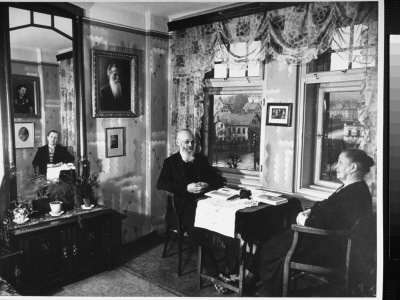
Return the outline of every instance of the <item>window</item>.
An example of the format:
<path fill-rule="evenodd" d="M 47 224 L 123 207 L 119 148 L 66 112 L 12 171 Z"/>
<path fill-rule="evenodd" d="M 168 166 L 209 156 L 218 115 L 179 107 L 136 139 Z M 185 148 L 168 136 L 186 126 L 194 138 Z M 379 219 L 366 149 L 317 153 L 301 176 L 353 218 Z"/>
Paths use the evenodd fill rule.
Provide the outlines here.
<path fill-rule="evenodd" d="M 261 94 L 230 94 L 228 95 L 209 95 L 209 102 L 210 106 L 209 115 L 209 140 L 208 154 L 213 166 L 238 170 L 242 170 L 259 171 L 260 142 L 260 123 L 259 121 L 254 124 L 254 119 L 260 120 L 262 112 L 261 101 Z M 218 111 L 219 103 L 230 106 L 231 110 L 227 111 L 223 109 Z M 254 106 L 254 109 L 246 111 L 246 106 Z"/>
<path fill-rule="evenodd" d="M 216 58 L 213 70 L 205 75 L 206 83 L 205 113 L 202 125 L 203 151 L 209 158 L 211 164 L 219 168 L 229 183 L 238 186 L 251 184 L 258 187 L 260 183 L 260 141 L 262 134 L 261 120 L 263 113 L 263 82 L 264 64 L 259 59 L 260 42 L 238 43 L 227 46 L 223 54 Z M 246 56 L 242 61 L 233 63 L 232 56 Z"/>
<path fill-rule="evenodd" d="M 334 168 L 339 155 L 343 149 L 358 147 L 363 139 L 364 128 L 358 120 L 358 114 L 357 110 L 359 106 L 362 72 L 358 72 L 361 74 L 343 74 L 335 81 L 331 81 L 332 78 L 325 82 L 323 77 L 319 78 L 320 83 L 310 77 L 306 77 L 304 85 L 304 98 L 302 118 L 302 134 L 303 138 L 300 149 L 302 158 L 299 167 L 299 180 L 300 190 L 307 193 L 311 190 L 330 193 L 341 184 L 336 177 L 336 173 Z"/>
<path fill-rule="evenodd" d="M 375 60 L 369 63 L 365 63 L 369 61 L 360 54 L 363 47 L 362 42 L 365 37 L 363 35 L 367 26 L 360 24 L 358 25 L 354 25 L 342 28 L 339 34 L 335 35 L 332 41 L 330 49 L 318 56 L 316 60 L 311 61 L 307 66 L 307 73 L 313 73 L 317 72 L 345 70 L 358 69 L 366 67 L 371 67 L 375 66 Z"/>
<path fill-rule="evenodd" d="M 218 55 L 214 62 L 214 74 L 213 78 L 237 78 L 256 77 L 260 76 L 261 72 L 261 64 L 258 59 L 259 55 L 260 42 L 257 41 L 253 42 L 247 42 L 231 44 L 226 47 L 227 52 L 234 53 L 235 56 L 244 56 L 248 57 L 241 62 L 233 64 L 233 60 L 230 58 L 224 58 L 222 52 Z M 228 61 L 229 63 L 225 62 Z"/>

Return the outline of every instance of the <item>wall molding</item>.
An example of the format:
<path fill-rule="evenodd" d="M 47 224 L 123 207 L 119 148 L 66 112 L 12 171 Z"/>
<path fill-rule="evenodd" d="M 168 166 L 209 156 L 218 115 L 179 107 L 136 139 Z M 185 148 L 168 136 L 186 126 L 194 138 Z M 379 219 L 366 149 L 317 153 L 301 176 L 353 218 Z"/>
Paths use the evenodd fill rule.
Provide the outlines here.
<path fill-rule="evenodd" d="M 94 26 L 98 26 L 110 29 L 126 32 L 141 35 L 148 37 L 155 37 L 159 38 L 172 39 L 172 34 L 170 33 L 165 33 L 153 30 L 145 30 L 137 28 L 131 27 L 126 26 L 114 23 L 106 22 L 104 21 L 85 18 L 83 18 L 83 22 L 90 25 Z"/>

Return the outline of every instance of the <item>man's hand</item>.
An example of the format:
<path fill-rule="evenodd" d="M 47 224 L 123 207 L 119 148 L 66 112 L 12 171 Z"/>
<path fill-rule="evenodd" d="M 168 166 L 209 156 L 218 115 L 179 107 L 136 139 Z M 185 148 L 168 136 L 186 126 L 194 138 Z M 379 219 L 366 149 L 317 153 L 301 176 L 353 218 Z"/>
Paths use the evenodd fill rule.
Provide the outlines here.
<path fill-rule="evenodd" d="M 209 186 L 207 183 L 203 182 L 199 182 L 197 183 L 191 183 L 187 186 L 187 190 L 188 192 L 196 194 L 201 193 L 207 190 Z"/>
<path fill-rule="evenodd" d="M 311 212 L 311 209 L 309 209 L 299 213 L 296 219 L 296 223 L 299 225 L 304 226 L 306 220 L 309 216 Z"/>

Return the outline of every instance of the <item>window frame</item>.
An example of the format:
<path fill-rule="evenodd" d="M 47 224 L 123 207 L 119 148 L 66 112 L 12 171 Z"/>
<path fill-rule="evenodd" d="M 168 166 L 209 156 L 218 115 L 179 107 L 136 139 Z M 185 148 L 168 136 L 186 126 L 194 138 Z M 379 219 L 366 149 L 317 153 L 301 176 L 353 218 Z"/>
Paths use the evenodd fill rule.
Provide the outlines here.
<path fill-rule="evenodd" d="M 307 151 L 304 151 L 304 145 L 306 142 L 305 116 L 306 112 L 306 88 L 307 84 L 326 84 L 330 83 L 344 86 L 343 89 L 348 88 L 353 88 L 355 84 L 353 83 L 363 81 L 365 77 L 365 69 L 355 69 L 339 71 L 329 71 L 310 73 L 306 73 L 307 69 L 307 65 L 303 63 L 300 67 L 300 77 L 298 90 L 300 95 L 297 107 L 297 123 L 298 133 L 296 139 L 296 150 L 297 156 L 302 158 L 295 161 L 295 192 L 307 196 L 322 200 L 328 197 L 337 189 L 338 185 L 333 183 L 329 184 L 319 185 L 315 183 L 315 160 L 312 159 L 314 166 L 303 166 L 304 156 L 311 157 L 311 153 L 307 155 Z M 311 173 L 314 178 L 311 179 L 312 183 L 308 185 L 304 185 L 305 168 L 313 168 Z M 315 150 L 316 145 L 314 145 Z"/>
<path fill-rule="evenodd" d="M 204 114 L 202 122 L 203 126 L 202 132 L 203 136 L 202 150 L 204 154 L 208 156 L 209 152 L 210 138 L 209 132 L 211 127 L 209 122 L 210 104 L 210 96 L 241 94 L 245 94 L 249 93 L 256 94 L 260 94 L 262 101 L 261 105 L 262 109 L 261 114 L 261 125 L 265 122 L 266 115 L 265 106 L 265 90 L 264 73 L 265 67 L 262 61 L 262 71 L 258 77 L 254 77 L 230 78 L 226 79 L 218 78 L 213 78 L 205 79 L 205 89 Z M 262 165 L 260 164 L 260 171 L 239 170 L 221 167 L 218 168 L 223 176 L 227 179 L 227 185 L 233 187 L 239 188 L 252 187 L 257 188 L 261 186 Z M 263 161 L 264 154 L 262 150 L 262 145 L 264 144 L 265 128 L 266 126 L 260 126 L 260 162 Z"/>

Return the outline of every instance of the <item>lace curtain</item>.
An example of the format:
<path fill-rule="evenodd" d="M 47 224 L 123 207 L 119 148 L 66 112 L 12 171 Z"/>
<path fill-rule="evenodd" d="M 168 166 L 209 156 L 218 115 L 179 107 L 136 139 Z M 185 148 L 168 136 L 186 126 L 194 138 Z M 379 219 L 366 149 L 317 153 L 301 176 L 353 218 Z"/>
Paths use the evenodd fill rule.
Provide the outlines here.
<path fill-rule="evenodd" d="M 277 60 L 289 64 L 307 63 L 331 47 L 332 42 L 355 38 L 350 33 L 342 28 L 355 24 L 365 24 L 360 40 L 353 44 L 362 45 L 361 54 L 343 58 L 367 65 L 376 60 L 377 46 L 377 30 L 378 6 L 377 2 L 315 2 L 276 10 L 180 30 L 173 32 L 172 58 L 173 74 L 173 97 L 170 108 L 171 125 L 170 140 L 175 141 L 177 131 L 182 128 L 190 128 L 199 138 L 202 118 L 204 111 L 203 107 L 204 91 L 203 77 L 206 72 L 212 69 L 215 58 L 221 58 L 226 64 L 244 65 L 253 61 L 257 56 L 259 60 L 264 60 L 268 55 Z M 370 145 L 376 138 L 371 138 L 375 134 L 371 125 L 376 124 L 376 70 L 369 70 L 366 75 L 360 102 L 359 116 L 363 125 L 368 127 L 362 147 L 376 149 L 375 145 Z M 240 42 L 251 42 L 260 41 L 259 46 L 246 55 L 240 55 L 228 50 L 227 45 Z M 172 152 L 178 149 L 173 141 L 170 145 Z"/>
<path fill-rule="evenodd" d="M 74 86 L 73 59 L 69 58 L 59 62 L 60 87 L 61 95 L 61 129 L 62 145 L 67 146 L 70 153 L 76 157 L 76 102 Z"/>

